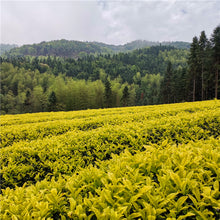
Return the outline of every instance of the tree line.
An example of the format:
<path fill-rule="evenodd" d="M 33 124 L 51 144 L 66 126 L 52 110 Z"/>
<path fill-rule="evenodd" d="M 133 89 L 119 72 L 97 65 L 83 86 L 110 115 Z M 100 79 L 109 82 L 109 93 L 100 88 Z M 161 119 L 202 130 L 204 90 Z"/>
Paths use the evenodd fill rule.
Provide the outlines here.
<path fill-rule="evenodd" d="M 133 80 L 133 76 L 138 72 L 140 72 L 142 77 L 148 73 L 155 74 L 160 73 L 162 76 L 165 71 L 168 60 L 172 60 L 172 64 L 176 67 L 181 67 L 186 66 L 188 51 L 168 46 L 153 46 L 155 47 L 146 48 L 133 51 L 129 53 L 120 53 L 112 55 L 109 54 L 105 55 L 101 54 L 97 56 L 92 55 L 88 55 L 82 58 L 75 59 L 71 58 L 65 58 L 53 56 L 54 57 L 48 56 L 33 57 L 27 56 L 12 56 L 2 57 L 1 60 L 3 62 L 8 62 L 20 68 L 22 67 L 27 70 L 29 69 L 33 71 L 36 69 L 41 73 L 48 72 L 48 71 L 55 75 L 57 75 L 61 73 L 67 76 L 72 77 L 78 79 L 82 79 L 94 81 L 99 79 L 99 72 L 102 68 L 110 78 L 113 79 L 119 76 L 122 78 L 123 82 L 127 81 L 130 85 Z"/>
<path fill-rule="evenodd" d="M 3 62 L 1 65 L 2 80 L 1 85 L 1 113 L 13 114 L 18 113 L 53 111 L 64 111 L 94 108 L 102 108 L 128 106 L 154 104 L 158 104 L 159 90 L 160 84 L 162 77 L 158 74 L 146 74 L 143 78 L 138 72 L 134 77 L 135 83 L 129 84 L 127 82 L 123 83 L 121 77 L 118 77 L 112 80 L 101 68 L 99 75 L 100 75 L 100 79 L 94 81 L 82 79 L 76 79 L 60 74 L 56 76 L 48 72 L 41 73 L 37 70 L 27 70 L 23 68 L 19 68 L 12 65 L 11 63 Z"/>
<path fill-rule="evenodd" d="M 177 49 L 169 46 L 156 46 L 148 48 L 140 49 L 127 53 L 122 53 L 111 55 L 105 55 L 101 54 L 97 56 L 89 55 L 79 59 L 45 56 L 38 57 L 26 56 L 4 56 L 0 58 L 1 64 L 1 113 L 13 114 L 19 113 L 49 111 L 74 110 L 93 108 L 101 108 L 155 104 L 170 103 L 189 101 L 207 100 L 219 97 L 219 79 L 218 75 L 220 62 L 219 54 L 220 50 L 219 46 L 220 40 L 220 28 L 218 25 L 215 29 L 209 40 L 203 30 L 200 37 L 194 37 L 190 49 L 186 50 Z"/>
<path fill-rule="evenodd" d="M 10 50 L 11 51 L 5 50 L 1 52 L 7 51 L 6 55 L 11 56 L 15 55 L 17 56 L 21 55 L 26 56 L 56 56 L 68 58 L 82 58 L 88 55 L 96 55 L 101 53 L 104 54 L 113 54 L 121 52 L 126 52 L 142 48 L 161 45 L 166 46 L 173 46 L 180 49 L 185 49 L 189 48 L 190 43 L 184 42 L 160 42 L 162 43 L 142 40 L 138 40 L 127 43 L 123 45 L 111 45 L 103 43 L 97 42 L 91 42 L 71 41 L 63 39 L 62 40 L 58 40 L 46 42 L 45 41 L 37 44 L 28 45 L 24 45 Z M 10 46 L 12 45 L 7 45 Z"/>
<path fill-rule="evenodd" d="M 219 98 L 219 81 L 220 57 L 220 26 L 215 28 L 210 40 L 206 37 L 205 31 L 202 31 L 200 37 L 195 36 L 191 45 L 190 50 L 190 55 L 188 60 L 189 70 L 189 79 L 191 83 L 189 85 L 189 90 L 191 91 L 192 101 L 210 99 L 215 98 Z"/>
<path fill-rule="evenodd" d="M 200 101 L 205 100 L 216 99 L 220 97 L 219 81 L 220 59 L 220 26 L 217 26 L 214 30 L 212 34 L 210 39 L 207 38 L 205 31 L 202 31 L 199 37 L 195 36 L 192 41 L 189 51 L 189 55 L 187 59 L 187 68 L 183 68 L 182 70 L 178 71 L 174 69 L 171 60 L 168 61 L 167 68 L 163 77 L 160 89 L 160 97 L 161 103 L 173 103 L 178 102 L 182 100 L 187 101 Z"/>

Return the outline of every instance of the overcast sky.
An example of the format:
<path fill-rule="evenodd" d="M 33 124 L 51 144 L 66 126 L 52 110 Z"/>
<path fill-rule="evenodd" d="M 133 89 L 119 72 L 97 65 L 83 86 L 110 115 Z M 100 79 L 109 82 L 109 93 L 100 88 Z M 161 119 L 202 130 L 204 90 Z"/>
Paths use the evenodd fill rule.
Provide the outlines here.
<path fill-rule="evenodd" d="M 126 0 L 122 1 L 116 0 L 100 0 L 74 1 L 76 0 L 63 1 L 59 0 L 55 1 L 50 0 L 42 1 L 31 0 L 21 1 L 17 0 L 5 1 L 1 1 L 1 43 L 19 44 L 17 45 L 37 43 L 44 41 L 57 40 L 61 39 L 87 41 L 96 41 L 113 44 L 123 44 L 138 39 L 153 41 L 186 41 L 191 42 L 194 35 L 199 36 L 203 29 L 209 38 L 216 26 L 220 24 L 220 0 Z"/>

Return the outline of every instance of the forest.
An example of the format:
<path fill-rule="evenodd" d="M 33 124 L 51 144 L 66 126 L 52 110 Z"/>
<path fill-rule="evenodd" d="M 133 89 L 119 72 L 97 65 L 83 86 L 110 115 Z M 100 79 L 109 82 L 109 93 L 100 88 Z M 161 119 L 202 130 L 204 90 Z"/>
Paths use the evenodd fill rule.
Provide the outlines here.
<path fill-rule="evenodd" d="M 19 51 L 19 47 L 11 50 L 0 57 L 1 67 L 1 87 L 0 91 L 1 105 L 1 114 L 10 114 L 40 112 L 51 111 L 62 111 L 129 106 L 134 106 L 192 101 L 208 100 L 220 97 L 219 80 L 220 58 L 220 26 L 216 26 L 209 40 L 203 30 L 199 37 L 194 37 L 189 49 L 184 49 L 162 44 L 124 52 L 110 53 L 111 49 L 107 48 L 104 52 L 95 48 L 92 53 L 79 50 L 74 54 L 61 48 L 59 53 L 53 54 L 47 54 L 44 46 L 41 49 L 46 53 L 39 54 L 27 47 L 30 53 L 24 54 L 12 52 Z M 54 44 L 54 51 L 59 51 L 59 45 Z M 39 44 L 30 48 L 39 48 L 43 45 Z"/>
<path fill-rule="evenodd" d="M 1 45 L 3 52 L 6 51 L 8 52 L 4 53 L 8 56 L 28 56 L 26 55 L 35 56 L 53 56 L 66 57 L 78 59 L 78 58 L 82 58 L 88 55 L 96 55 L 101 53 L 104 54 L 113 54 L 121 52 L 126 52 L 131 51 L 136 49 L 140 49 L 148 47 L 161 45 L 164 46 L 172 46 L 179 49 L 189 49 L 191 43 L 179 41 L 175 42 L 155 42 L 143 40 L 138 40 L 127 43 L 123 45 L 113 45 L 97 42 L 89 42 L 73 41 L 63 39 L 61 40 L 57 40 L 46 42 L 44 41 L 38 44 L 24 45 L 20 47 L 16 47 L 15 45 L 11 45 L 9 48 L 8 45 Z"/>
<path fill-rule="evenodd" d="M 0 55 L 2 55 L 7 52 L 16 47 L 18 47 L 18 45 L 14 44 L 0 44 Z"/>

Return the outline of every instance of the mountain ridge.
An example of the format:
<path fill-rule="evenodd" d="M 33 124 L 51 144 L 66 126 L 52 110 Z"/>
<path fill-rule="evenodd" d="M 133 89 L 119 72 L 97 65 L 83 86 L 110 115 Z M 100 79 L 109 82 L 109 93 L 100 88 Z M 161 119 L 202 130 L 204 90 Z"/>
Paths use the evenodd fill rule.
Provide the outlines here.
<path fill-rule="evenodd" d="M 122 52 L 128 52 L 137 49 L 141 49 L 147 47 L 162 45 L 165 46 L 173 46 L 179 49 L 189 49 L 191 43 L 181 41 L 169 42 L 163 41 L 165 42 L 156 42 L 144 40 L 136 40 L 122 45 L 118 45 L 108 44 L 100 42 L 88 42 L 60 39 L 62 40 L 45 41 L 35 44 L 29 44 L 18 47 L 13 48 L 3 54 L 11 57 L 11 55 L 20 56 L 24 56 L 28 55 L 33 56 L 52 56 L 69 57 L 77 59 L 84 57 L 90 54 L 112 54 Z"/>
<path fill-rule="evenodd" d="M 9 51 L 14 48 L 19 46 L 15 44 L 7 44 L 1 43 L 0 46 L 0 55 L 4 54 L 5 52 Z"/>

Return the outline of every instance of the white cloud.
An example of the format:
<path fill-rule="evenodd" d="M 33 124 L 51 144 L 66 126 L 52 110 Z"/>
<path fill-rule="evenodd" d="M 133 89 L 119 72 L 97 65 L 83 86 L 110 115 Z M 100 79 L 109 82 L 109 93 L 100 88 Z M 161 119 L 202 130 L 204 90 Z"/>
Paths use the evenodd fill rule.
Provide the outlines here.
<path fill-rule="evenodd" d="M 19 44 L 36 43 L 43 41 L 62 39 L 89 41 L 99 41 L 116 44 L 121 44 L 138 39 L 143 39 L 155 41 L 161 41 L 166 40 L 175 41 L 180 40 L 187 41 L 191 41 L 194 35 L 199 35 L 202 30 L 205 30 L 208 36 L 212 33 L 213 29 L 219 24 L 220 18 L 220 5 L 218 0 L 209 1 L 201 0 L 194 1 L 188 0 L 183 1 L 173 0 L 163 0 L 157 1 L 141 0 L 131 1 L 133 0 L 121 1 L 98 1 L 92 0 L 88 1 L 31 1 L 18 1 L 5 1 L 1 2 L 1 42 L 6 43 L 15 43 Z"/>
<path fill-rule="evenodd" d="M 128 41 L 138 39 L 157 40 L 161 41 L 166 40 L 181 40 L 190 41 L 195 34 L 200 34 L 201 30 L 206 30 L 210 34 L 217 25 L 220 20 L 220 8 L 218 2 L 212 1 L 213 2 L 203 1 L 198 2 L 192 1 L 154 1 L 156 2 L 148 1 L 132 1 L 125 3 L 109 3 L 110 7 L 107 7 L 107 12 L 102 13 L 108 13 L 108 17 L 111 22 L 118 25 L 121 29 L 123 34 L 125 31 L 127 35 L 121 35 L 120 41 Z"/>

